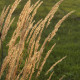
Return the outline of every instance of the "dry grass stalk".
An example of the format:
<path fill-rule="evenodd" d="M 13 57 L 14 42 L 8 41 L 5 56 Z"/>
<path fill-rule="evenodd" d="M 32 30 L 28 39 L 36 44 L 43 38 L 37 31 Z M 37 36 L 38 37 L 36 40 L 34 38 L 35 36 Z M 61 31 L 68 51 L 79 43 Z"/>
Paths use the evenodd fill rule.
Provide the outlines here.
<path fill-rule="evenodd" d="M 71 11 L 71 12 L 64 16 L 56 25 L 54 29 L 48 36 L 43 43 L 42 48 L 41 46 L 41 51 L 43 51 L 39 54 L 43 53 L 44 48 L 48 40 L 50 42 L 52 38 L 56 35 L 56 33 L 58 30 L 61 24 L 68 16 L 74 12 L 75 11 Z M 38 62 L 38 64 L 39 64 L 39 63 Z"/>
<path fill-rule="evenodd" d="M 63 21 L 70 15 L 75 11 L 71 11 L 71 12 L 64 16 L 56 25 L 54 29 L 48 36 L 43 43 L 40 51 L 40 57 L 43 52 L 45 46 L 48 41 L 50 42 L 52 39 L 56 34 L 56 33 L 58 30 Z M 38 62 L 38 64 L 39 64 L 39 63 Z"/>
<path fill-rule="evenodd" d="M 64 1 L 62 0 L 61 0 L 55 4 L 52 8 L 52 9 L 49 13 L 45 19 L 48 18 L 48 20 L 46 28 L 49 26 L 51 20 L 54 16 L 54 15 L 58 9 L 60 4 Z"/>
<path fill-rule="evenodd" d="M 30 60 L 32 56 L 33 51 L 34 49 L 35 41 L 34 41 L 32 46 L 31 47 L 30 53 L 29 54 L 29 58 L 28 59 Z"/>
<path fill-rule="evenodd" d="M 51 78 L 54 72 L 52 72 L 47 80 L 51 80 Z"/>
<path fill-rule="evenodd" d="M 41 38 L 41 36 L 43 29 L 40 30 L 40 31 L 37 39 L 35 45 L 34 53 L 38 52 L 38 49 L 40 45 L 39 42 Z"/>
<path fill-rule="evenodd" d="M 2 32 L 2 38 L 1 36 L 2 42 L 4 40 L 6 35 L 7 35 L 7 31 L 8 31 L 10 26 L 9 25 L 12 15 L 12 14 L 20 2 L 22 0 L 15 0 L 14 4 L 12 5 L 7 17 L 4 24 Z M 6 30 L 6 31 L 5 32 L 5 30 Z"/>
<path fill-rule="evenodd" d="M 41 22 L 43 20 L 41 20 L 37 22 L 32 29 L 30 33 L 28 38 L 27 39 L 27 43 L 28 43 L 33 33 L 36 28 Z"/>
<path fill-rule="evenodd" d="M 58 63 L 62 62 L 62 60 L 66 58 L 66 56 L 64 57 L 56 62 L 56 63 L 52 65 L 46 73 L 45 75 L 47 75 Z"/>
<path fill-rule="evenodd" d="M 11 72 L 9 72 L 9 75 L 10 75 L 10 73 L 12 73 L 12 72 L 16 74 L 16 72 L 13 72 L 13 71 L 15 71 L 15 69 L 18 67 L 17 65 L 19 64 L 20 55 L 21 55 L 24 48 L 25 35 L 23 36 L 23 34 L 25 33 L 24 29 L 26 26 L 23 26 L 25 22 L 25 18 L 26 18 L 27 14 L 30 14 L 31 11 L 30 12 L 28 7 L 30 7 L 30 1 L 27 2 L 27 4 L 24 7 L 23 11 L 21 13 L 19 18 L 19 21 L 18 22 L 17 25 L 18 26 L 17 29 L 14 31 L 13 36 L 12 36 L 11 43 L 12 43 L 12 45 L 10 44 L 9 47 L 16 47 L 14 46 L 15 45 L 15 42 L 19 35 L 19 34 L 22 34 L 20 35 L 20 40 L 19 43 L 17 44 L 16 53 L 15 50 L 13 50 L 13 55 L 15 55 L 15 60 L 14 57 L 12 57 L 13 59 L 11 59 L 10 63 L 14 63 L 14 64 L 12 64 L 13 67 L 9 68 L 9 69 L 12 69 L 13 71 L 10 70 L 8 70 L 11 71 Z M 27 13 L 28 10 L 29 12 Z M 13 76 L 11 75 L 10 77 Z M 22 21 L 20 22 L 20 20 Z M 22 36 L 24 37 L 22 38 Z M 13 41 L 13 39 L 15 40 Z M 16 67 L 14 67 L 15 65 Z M 22 27 L 24 27 L 22 28 Z M 16 55 L 16 54 L 18 54 Z M 18 61 L 16 62 L 16 61 Z M 15 63 L 17 63 L 15 64 Z M 27 9 L 28 8 L 28 9 Z M 26 11 L 26 12 L 25 11 Z M 32 25 L 31 25 L 32 26 Z M 22 31 L 21 30 L 22 30 Z M 21 31 L 21 32 L 20 32 Z M 16 34 L 16 35 L 15 35 Z M 13 41 L 13 42 L 12 41 Z M 9 49 L 10 50 L 10 49 Z M 11 64 L 10 65 L 11 65 Z M 14 67 L 14 68 L 13 68 Z M 14 77 L 15 77 L 15 76 Z"/>
<path fill-rule="evenodd" d="M 64 74 L 59 80 L 64 80 L 62 79 L 66 76 Z"/>
<path fill-rule="evenodd" d="M 51 13 L 51 11 L 52 13 L 55 13 L 55 11 L 53 9 L 56 8 L 55 10 L 57 10 L 59 6 L 59 5 L 63 0 L 59 1 L 50 12 L 45 19 L 42 21 L 42 23 L 41 23 L 42 25 L 41 25 L 42 26 L 42 29 L 44 29 L 45 24 Z M 43 52 L 42 49 L 44 49 L 44 47 L 48 40 L 51 37 L 53 38 L 55 34 L 53 34 L 53 32 L 45 40 L 42 46 L 41 50 Z M 33 39 L 32 38 L 29 45 L 31 46 L 32 41 L 34 41 L 35 38 L 37 37 L 33 37 Z M 57 27 L 55 28 L 55 30 L 54 30 L 55 32 L 54 33 L 56 33 L 56 29 L 57 29 Z M 38 27 L 38 30 L 37 31 L 40 32 L 38 30 L 40 30 L 40 28 Z M 62 23 L 64 20 L 61 20 L 61 23 Z M 61 24 L 58 26 L 58 29 L 60 26 Z M 34 33 L 36 33 L 35 31 Z M 53 35 L 52 37 L 51 35 Z M 38 62 L 39 65 L 39 62 Z M 58 5 L 58 6 L 57 6 Z M 56 7 L 57 7 L 57 8 Z M 52 11 L 53 11 L 53 12 Z M 68 16 L 69 16 L 69 15 Z M 42 30 L 43 31 L 43 30 Z M 38 33 L 37 34 L 38 34 Z M 34 34 L 35 35 L 35 34 Z M 30 48 L 30 47 L 29 48 Z"/>
<path fill-rule="evenodd" d="M 58 10 L 59 6 L 63 0 L 61 0 L 53 6 L 51 10 L 47 16 L 46 15 L 45 19 L 41 19 L 41 20 L 34 24 L 35 21 L 33 20 L 35 15 L 36 15 L 37 10 L 43 2 L 39 0 L 33 5 L 31 5 L 31 0 L 28 0 L 28 1 L 25 5 L 21 13 L 20 14 L 17 24 L 17 27 L 14 32 L 10 41 L 7 45 L 8 47 L 9 45 L 8 54 L 5 58 L 2 65 L 0 73 L 0 78 L 1 78 L 4 71 L 8 64 L 9 66 L 8 71 L 6 75 L 6 79 L 4 80 L 24 80 L 29 78 L 29 80 L 31 80 L 33 74 L 36 68 L 38 68 L 37 77 L 39 76 L 47 59 L 55 45 L 53 45 L 49 51 L 47 53 L 44 59 L 44 60 L 39 68 L 38 67 L 39 64 L 41 60 L 41 57 L 45 48 L 47 42 L 52 40 L 52 39 L 58 30 L 58 29 L 63 21 L 72 13 L 73 13 L 73 11 L 69 13 L 60 20 L 56 25 L 54 29 L 48 36 L 44 41 L 40 48 L 39 50 L 39 48 L 40 44 L 39 44 L 41 37 L 43 31 L 45 26 L 46 26 L 47 29 L 47 27 L 50 23 L 51 19 L 53 18 L 56 11 Z M 1 26 L 3 22 L 6 15 L 8 11 L 9 10 L 9 13 L 8 14 L 3 27 L 2 32 L 2 37 L 1 35 L 2 40 L 4 40 L 11 25 L 14 20 L 14 17 L 11 21 L 12 14 L 20 2 L 22 0 L 15 0 L 15 1 L 12 6 L 10 10 L 9 9 L 9 7 L 9 5 L 5 11 L 5 7 L 3 10 L 0 18 L 0 24 Z M 26 41 L 28 46 L 27 53 L 30 56 L 26 58 L 25 63 L 22 69 L 19 74 L 17 74 L 18 70 L 19 67 L 17 66 L 20 66 L 19 62 L 22 56 L 24 48 L 25 48 L 25 45 Z M 47 73 L 65 58 L 64 56 L 63 58 L 59 60 L 59 61 L 52 65 L 50 69 L 45 73 L 47 74 L 49 74 Z M 16 41 L 19 37 L 20 39 L 16 44 Z M 51 77 L 53 73 L 52 73 L 48 80 L 50 80 Z M 27 42 L 26 40 L 27 37 Z M 2 22 L 1 20 L 2 18 Z"/>
<path fill-rule="evenodd" d="M 8 30 L 9 30 L 9 28 L 14 19 L 13 19 L 10 24 L 10 21 L 12 14 L 16 8 L 20 1 L 21 0 L 15 0 L 15 1 L 10 10 L 4 24 L 2 31 L 2 37 L 1 35 L 2 42 L 4 40 Z M 9 62 L 10 58 L 11 60 L 10 56 L 11 58 L 10 54 L 8 57 L 7 55 L 3 62 L 2 67 L 0 74 L 0 78 L 5 68 Z M 9 5 L 6 10 L 4 15 L 6 16 L 7 13 L 9 9 Z M 10 50 L 10 52 L 11 52 L 11 51 Z"/>
<path fill-rule="evenodd" d="M 61 25 L 66 18 L 71 15 L 74 11 L 69 12 L 67 15 L 66 15 L 60 20 L 59 21 L 55 26 L 54 30 L 50 33 L 48 37 L 49 37 L 49 41 L 48 39 L 49 43 L 55 35 Z"/>
<path fill-rule="evenodd" d="M 46 61 L 53 49 L 56 44 L 55 43 L 47 53 L 41 65 L 38 70 L 37 74 L 37 78 L 39 76 L 41 72 Z"/>
<path fill-rule="evenodd" d="M 10 4 L 6 9 L 6 6 L 4 7 L 0 17 L 0 31 L 1 33 L 3 23 L 6 16 L 10 7 Z"/>

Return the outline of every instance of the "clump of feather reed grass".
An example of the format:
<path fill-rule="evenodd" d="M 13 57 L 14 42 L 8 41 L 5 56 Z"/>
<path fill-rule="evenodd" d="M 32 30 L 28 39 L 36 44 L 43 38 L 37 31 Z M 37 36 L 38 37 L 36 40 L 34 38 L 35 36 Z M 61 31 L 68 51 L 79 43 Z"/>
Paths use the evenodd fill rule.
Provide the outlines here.
<path fill-rule="evenodd" d="M 43 62 L 42 60 L 41 65 L 40 63 L 43 52 L 45 48 L 46 43 L 51 41 L 52 39 L 56 34 L 56 33 L 58 30 L 63 21 L 70 15 L 75 11 L 72 11 L 70 12 L 66 15 L 60 20 L 58 22 L 55 26 L 53 31 L 46 37 L 43 43 L 40 48 L 40 43 L 39 43 L 41 39 L 42 32 L 43 32 L 45 26 L 47 28 L 49 25 L 51 20 L 54 16 L 54 15 L 58 9 L 60 4 L 61 4 L 63 0 L 61 0 L 54 5 L 51 10 L 45 18 L 40 20 L 36 23 L 35 24 L 34 16 L 36 15 L 37 11 L 37 10 L 41 5 L 44 2 L 39 0 L 35 3 L 36 4 L 31 5 L 31 0 L 28 0 L 20 14 L 17 24 L 17 26 L 11 38 L 9 43 L 6 45 L 9 46 L 8 53 L 8 54 L 3 61 L 3 63 L 1 67 L 0 74 L 0 78 L 2 77 L 3 73 L 7 66 L 8 64 L 8 71 L 6 75 L 6 79 L 4 80 L 31 80 L 32 76 L 36 69 L 38 69 L 36 76 L 35 75 L 36 79 L 37 79 L 41 72 L 45 63 L 46 63 L 46 61 L 50 54 L 56 44 L 57 43 L 53 44 L 53 45 L 50 50 L 46 53 L 46 57 L 45 55 Z M 1 14 L 0 19 L 0 32 L 2 33 L 1 40 L 4 41 L 8 31 L 15 18 L 14 17 L 11 21 L 12 15 L 13 13 L 16 8 L 21 1 L 22 0 L 15 0 L 15 1 L 11 7 L 10 8 L 10 4 L 8 7 L 5 6 Z M 20 61 L 23 56 L 22 57 L 23 53 L 24 49 L 25 49 L 25 45 L 28 45 L 26 54 L 29 56 L 27 57 L 26 58 L 25 63 L 23 67 L 19 72 L 18 74 L 18 70 L 20 67 L 19 68 L 20 64 Z M 46 71 L 45 76 L 59 63 L 64 59 L 66 58 L 66 56 L 64 57 L 52 65 L 49 69 L 49 70 Z M 52 76 L 52 74 L 55 72 L 52 72 L 50 76 L 47 80 L 50 80 Z M 16 41 L 19 37 L 20 39 L 16 44 Z"/>

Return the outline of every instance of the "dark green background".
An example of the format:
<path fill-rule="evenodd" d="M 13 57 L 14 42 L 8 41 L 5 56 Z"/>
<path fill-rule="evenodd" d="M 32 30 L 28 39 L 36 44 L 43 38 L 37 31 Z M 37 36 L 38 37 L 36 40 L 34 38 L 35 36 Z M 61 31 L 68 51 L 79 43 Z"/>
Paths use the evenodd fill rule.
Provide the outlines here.
<path fill-rule="evenodd" d="M 62 80 L 80 80 L 80 51 L 80 0 L 64 0 L 62 4 L 61 3 L 60 7 L 56 13 L 54 18 L 52 19 L 51 23 L 48 28 L 49 29 L 44 30 L 43 35 L 42 33 L 41 45 L 42 43 L 49 33 L 50 32 L 54 29 L 54 26 L 58 21 L 60 19 L 69 12 L 73 10 L 76 10 L 75 13 L 74 13 L 66 19 L 59 29 L 59 30 L 56 35 L 48 45 L 47 43 L 47 45 L 44 52 L 45 53 L 49 50 L 52 45 L 52 44 L 57 43 L 57 44 L 49 57 L 39 78 L 38 80 L 46 80 L 45 75 L 44 77 L 44 73 L 50 68 L 50 66 L 58 60 L 67 55 L 67 58 L 57 65 L 54 69 L 54 73 L 51 80 L 59 80 L 59 79 L 62 75 L 66 75 L 66 77 Z M 23 5 L 28 1 L 26 0 L 22 0 L 22 1 L 17 8 L 13 14 L 13 18 L 14 16 L 16 17 L 15 21 L 12 25 L 9 31 L 5 41 L 3 42 L 4 52 L 4 58 L 7 54 L 7 49 L 6 45 L 9 41 L 14 30 L 15 29 L 17 20 L 20 13 L 23 7 Z M 58 1 L 60 0 L 43 0 L 44 2 L 40 8 L 39 8 L 36 16 L 35 17 L 36 22 L 42 18 L 44 18 L 48 13 L 51 9 L 54 4 Z M 0 0 L 0 14 L 2 10 L 5 5 L 13 4 L 12 3 L 16 0 Z M 32 3 L 34 3 L 38 0 L 32 0 Z"/>

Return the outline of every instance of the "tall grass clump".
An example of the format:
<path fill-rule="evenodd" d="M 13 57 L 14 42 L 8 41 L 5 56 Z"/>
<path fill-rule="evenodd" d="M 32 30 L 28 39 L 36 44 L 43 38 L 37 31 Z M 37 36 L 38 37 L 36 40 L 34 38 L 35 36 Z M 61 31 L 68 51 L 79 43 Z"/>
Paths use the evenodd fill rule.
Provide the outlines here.
<path fill-rule="evenodd" d="M 36 14 L 38 9 L 41 5 L 44 2 L 39 0 L 35 3 L 36 4 L 31 5 L 31 0 L 28 0 L 20 14 L 19 17 L 17 24 L 17 26 L 13 33 L 13 34 L 8 44 L 6 45 L 9 47 L 8 50 L 8 55 L 4 58 L 0 71 L 0 80 L 3 74 L 4 76 L 4 72 L 6 68 L 7 69 L 6 73 L 5 77 L 6 76 L 5 80 L 31 80 L 33 75 L 35 73 L 35 75 L 34 76 L 35 78 L 33 79 L 37 80 L 40 74 L 43 69 L 43 67 L 46 62 L 46 61 L 54 47 L 55 47 L 56 43 L 54 44 L 53 45 L 50 50 L 46 53 L 46 56 L 45 56 L 43 61 L 41 61 L 42 55 L 44 50 L 47 43 L 48 42 L 50 42 L 55 35 L 63 21 L 70 15 L 75 11 L 72 11 L 70 12 L 61 19 L 58 22 L 55 26 L 51 33 L 49 33 L 47 37 L 44 40 L 43 44 L 41 46 L 40 43 L 41 37 L 44 29 L 44 27 L 46 32 L 46 27 L 47 29 L 50 23 L 50 22 L 54 16 L 54 15 L 58 9 L 60 4 L 61 4 L 63 0 L 61 0 L 54 5 L 51 10 L 48 14 L 44 19 L 40 19 L 36 24 L 34 18 Z M 1 39 L 2 43 L 4 41 L 9 29 L 15 18 L 12 19 L 12 15 L 14 11 L 18 5 L 21 1 L 22 0 L 15 0 L 15 1 L 11 7 L 10 8 L 10 4 L 8 7 L 5 6 L 1 14 L 0 19 L 0 25 Z M 46 71 L 45 76 L 59 63 L 64 59 L 66 58 L 66 56 L 56 62 Z M 26 59 L 23 58 L 24 50 L 25 48 L 26 50 Z M 53 73 L 54 73 L 53 71 L 47 80 L 50 80 Z M 18 37 L 19 39 L 17 42 Z M 36 73 L 35 70 L 37 70 Z M 20 67 L 21 66 L 23 67 Z"/>

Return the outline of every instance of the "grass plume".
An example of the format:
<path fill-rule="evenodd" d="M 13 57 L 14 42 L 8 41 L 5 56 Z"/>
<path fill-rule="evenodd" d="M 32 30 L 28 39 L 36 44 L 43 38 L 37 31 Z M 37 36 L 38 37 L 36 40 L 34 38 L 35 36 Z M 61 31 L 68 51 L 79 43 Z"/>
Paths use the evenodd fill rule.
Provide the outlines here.
<path fill-rule="evenodd" d="M 6 79 L 4 80 L 29 80 L 27 79 L 31 80 L 33 73 L 34 75 L 35 69 L 39 68 L 38 69 L 38 71 L 35 77 L 36 77 L 37 79 L 40 74 L 46 61 L 49 56 L 55 45 L 55 44 L 52 46 L 50 50 L 49 50 L 44 58 L 44 59 L 40 66 L 39 66 L 42 56 L 44 50 L 47 42 L 50 42 L 52 39 L 56 34 L 56 33 L 64 20 L 75 11 L 72 11 L 66 15 L 60 20 L 59 21 L 55 26 L 54 30 L 48 35 L 41 46 L 41 48 L 40 46 L 40 42 L 42 34 L 43 31 L 46 26 L 46 29 L 49 25 L 51 20 L 54 16 L 54 15 L 58 9 L 60 4 L 61 4 L 63 0 L 61 0 L 54 5 L 51 10 L 45 18 L 40 20 L 36 23 L 35 22 L 34 18 L 36 14 L 38 9 L 43 2 L 43 1 L 38 0 L 35 4 L 31 5 L 31 0 L 28 0 L 20 14 L 19 17 L 17 24 L 17 26 L 11 38 L 9 43 L 7 45 L 8 47 L 9 45 L 8 54 L 3 61 L 3 63 L 1 67 L 0 74 L 0 78 L 2 77 L 3 73 L 7 66 L 8 64 L 8 71 L 6 75 Z M 5 38 L 5 36 L 6 36 L 9 29 L 14 20 L 14 17 L 11 21 L 12 15 L 13 13 L 16 8 L 21 1 L 22 0 L 15 0 L 15 1 L 11 7 L 11 9 L 9 5 L 6 9 L 5 6 L 0 17 L 0 23 L 1 27 L 0 29 L 2 33 L 2 34 L 1 38 L 3 42 Z M 26 54 L 28 55 L 25 60 L 25 63 L 21 70 L 20 70 L 18 74 L 18 71 L 19 67 L 20 63 L 19 63 L 21 58 L 23 54 L 24 48 L 25 50 L 25 45 L 28 45 Z M 45 74 L 47 75 L 52 68 L 53 68 L 64 59 L 67 57 L 64 57 L 58 61 L 50 67 L 50 68 Z M 16 41 L 19 37 L 20 39 L 16 44 Z M 49 78 L 48 80 L 50 80 L 53 73 L 52 73 Z M 3 29 L 2 27 L 3 21 L 4 23 Z M 5 18 L 5 16 L 7 16 L 6 19 Z M 4 18 L 5 19 L 5 23 L 4 20 Z M 8 16 L 7 14 L 8 12 Z M 40 49 L 38 48 L 40 47 Z"/>

